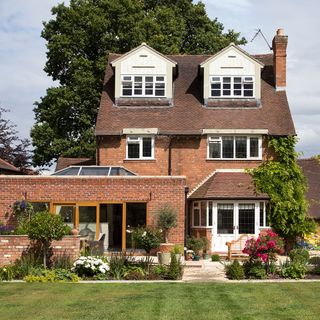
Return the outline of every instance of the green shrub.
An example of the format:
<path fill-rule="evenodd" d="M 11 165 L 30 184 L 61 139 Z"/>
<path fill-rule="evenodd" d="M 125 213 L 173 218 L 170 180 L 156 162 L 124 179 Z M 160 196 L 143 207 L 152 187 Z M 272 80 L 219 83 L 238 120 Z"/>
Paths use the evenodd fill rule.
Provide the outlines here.
<path fill-rule="evenodd" d="M 109 274 L 113 279 L 120 280 L 124 278 L 126 274 L 127 270 L 126 267 L 128 264 L 127 257 L 123 254 L 115 254 L 117 255 L 113 255 L 108 261 L 109 266 L 110 270 L 109 269 Z"/>
<path fill-rule="evenodd" d="M 183 267 L 180 261 L 178 261 L 175 254 L 171 254 L 171 259 L 166 278 L 172 280 L 177 280 L 182 278 L 183 272 Z"/>
<path fill-rule="evenodd" d="M 244 269 L 240 264 L 238 260 L 234 260 L 232 263 L 225 266 L 226 276 L 227 274 L 228 279 L 233 280 L 239 280 L 244 279 L 245 276 Z"/>
<path fill-rule="evenodd" d="M 171 251 L 171 253 L 176 254 L 182 254 L 184 253 L 184 249 L 182 245 L 178 245 L 176 244 Z"/>
<path fill-rule="evenodd" d="M 203 248 L 203 240 L 201 238 L 197 238 L 193 236 L 187 238 L 187 245 L 188 249 L 193 250 L 197 256 L 200 252 Z"/>
<path fill-rule="evenodd" d="M 149 254 L 152 249 L 154 249 L 158 248 L 161 242 L 161 233 L 158 229 L 154 229 L 149 227 L 136 227 L 138 228 L 134 228 L 132 234 L 134 243 L 136 248 L 140 248 L 143 249 Z"/>
<path fill-rule="evenodd" d="M 53 215 L 47 211 L 43 211 L 35 214 L 32 218 L 29 223 L 27 232 L 29 239 L 38 241 L 42 247 L 44 268 L 46 268 L 47 253 L 53 240 L 61 240 L 65 235 L 70 234 L 70 227 L 66 225 L 63 219 L 60 215 Z"/>
<path fill-rule="evenodd" d="M 33 248 L 21 256 L 21 258 L 15 261 L 13 266 L 15 274 L 15 278 L 19 279 L 23 279 L 26 276 L 30 274 L 33 269 L 43 267 L 42 263 L 42 259 L 39 255 L 38 251 L 34 248 Z"/>
<path fill-rule="evenodd" d="M 291 250 L 288 255 L 291 261 L 295 263 L 308 264 L 309 260 L 309 252 L 305 249 L 301 248 L 298 248 Z"/>
<path fill-rule="evenodd" d="M 265 267 L 261 261 L 259 260 L 248 260 L 243 263 L 243 267 L 246 278 L 253 279 L 263 279 L 267 277 L 267 275 Z"/>
<path fill-rule="evenodd" d="M 281 269 L 280 273 L 282 277 L 286 278 L 295 279 L 302 279 L 304 278 L 307 271 L 307 266 L 299 262 L 286 261 L 286 262 L 281 265 Z"/>
<path fill-rule="evenodd" d="M 0 281 L 12 281 L 15 275 L 14 271 L 14 267 L 12 266 L 5 266 L 0 268 Z"/>
<path fill-rule="evenodd" d="M 77 282 L 79 281 L 79 277 L 74 273 L 69 270 L 61 269 L 47 270 L 49 269 L 44 269 L 40 271 L 41 272 L 31 274 L 24 277 L 24 281 L 29 282 Z"/>
<path fill-rule="evenodd" d="M 219 262 L 220 260 L 220 256 L 218 254 L 215 254 L 211 255 L 211 260 L 215 262 Z"/>
<path fill-rule="evenodd" d="M 127 280 L 141 280 L 146 279 L 146 274 L 145 270 L 141 267 L 133 265 L 126 267 L 126 273 L 124 277 Z"/>
<path fill-rule="evenodd" d="M 151 270 L 154 275 L 161 279 L 164 279 L 165 278 L 168 271 L 168 267 L 165 265 L 157 265 L 153 267 L 152 270 Z"/>

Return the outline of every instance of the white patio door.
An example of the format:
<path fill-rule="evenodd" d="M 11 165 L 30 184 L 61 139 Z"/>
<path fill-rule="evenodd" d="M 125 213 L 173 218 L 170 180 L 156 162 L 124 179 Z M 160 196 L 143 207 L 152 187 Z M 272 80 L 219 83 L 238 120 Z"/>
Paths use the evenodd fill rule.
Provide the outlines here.
<path fill-rule="evenodd" d="M 257 203 L 244 202 L 228 203 L 218 203 L 213 204 L 213 218 L 214 222 L 213 231 L 212 244 L 213 251 L 223 252 L 227 251 L 226 241 L 227 242 L 238 239 L 243 234 L 251 234 L 257 236 L 259 232 L 259 204 Z"/>
<path fill-rule="evenodd" d="M 230 241 L 235 239 L 236 234 L 235 225 L 236 220 L 235 207 L 233 203 L 219 203 L 214 206 L 214 227 L 212 241 L 213 239 L 213 250 L 222 252 L 227 250 L 226 242 Z"/>

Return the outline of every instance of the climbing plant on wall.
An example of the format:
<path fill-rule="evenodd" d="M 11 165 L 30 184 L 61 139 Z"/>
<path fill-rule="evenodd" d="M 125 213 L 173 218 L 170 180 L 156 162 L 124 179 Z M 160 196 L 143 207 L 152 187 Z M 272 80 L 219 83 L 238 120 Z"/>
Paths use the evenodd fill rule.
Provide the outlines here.
<path fill-rule="evenodd" d="M 256 186 L 257 191 L 267 193 L 270 198 L 268 209 L 268 216 L 273 229 L 281 236 L 287 240 L 287 244 L 295 241 L 297 237 L 302 236 L 311 232 L 315 229 L 315 222 L 306 215 L 308 205 L 305 198 L 305 194 L 307 187 L 306 180 L 301 169 L 297 163 L 297 159 L 298 155 L 295 151 L 295 145 L 298 139 L 292 135 L 287 137 L 272 137 L 269 139 L 268 146 L 275 151 L 275 159 L 263 162 L 259 167 L 250 171 Z"/>

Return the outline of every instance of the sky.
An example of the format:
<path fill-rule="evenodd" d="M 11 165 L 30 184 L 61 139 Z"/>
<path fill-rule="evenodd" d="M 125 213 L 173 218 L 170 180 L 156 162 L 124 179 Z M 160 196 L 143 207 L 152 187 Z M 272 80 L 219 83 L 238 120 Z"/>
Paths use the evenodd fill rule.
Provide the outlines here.
<path fill-rule="evenodd" d="M 248 40 L 248 44 L 242 48 L 253 54 L 270 52 L 267 45 L 261 36 L 250 42 L 256 32 L 260 28 L 270 44 L 277 29 L 282 27 L 289 38 L 287 62 L 287 93 L 289 102 L 299 139 L 297 151 L 301 152 L 301 157 L 309 157 L 320 153 L 320 87 L 317 73 L 320 67 L 320 38 L 317 33 L 320 28 L 319 12 L 320 8 L 320 2 L 316 0 L 270 0 L 266 1 L 246 0 L 203 0 L 210 18 L 216 18 L 223 23 L 226 29 L 234 29 L 239 32 Z M 43 27 L 42 22 L 50 20 L 51 14 L 50 9 L 62 0 L 0 0 L 0 106 L 11 110 L 9 117 L 16 124 L 21 137 L 29 137 L 30 129 L 34 123 L 33 104 L 44 96 L 47 88 L 55 85 L 43 70 L 46 60 L 46 50 L 45 41 L 39 36 Z"/>

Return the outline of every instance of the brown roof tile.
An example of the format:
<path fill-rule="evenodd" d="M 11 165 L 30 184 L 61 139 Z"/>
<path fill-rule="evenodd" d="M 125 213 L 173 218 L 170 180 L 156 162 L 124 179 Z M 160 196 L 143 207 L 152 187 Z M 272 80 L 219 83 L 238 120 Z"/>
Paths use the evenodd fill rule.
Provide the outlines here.
<path fill-rule="evenodd" d="M 216 172 L 207 180 L 201 185 L 190 195 L 189 199 L 268 199 L 268 196 L 265 194 L 256 194 L 253 181 L 250 175 L 244 172 Z"/>
<path fill-rule="evenodd" d="M 225 129 L 268 129 L 270 135 L 288 135 L 295 134 L 295 131 L 285 91 L 275 91 L 273 80 L 272 54 L 253 56 L 265 64 L 262 73 L 262 94 L 260 107 L 250 108 L 242 108 L 237 105 L 236 109 L 226 108 L 207 108 L 203 106 L 202 86 L 203 82 L 199 72 L 199 65 L 210 55 L 187 55 L 167 56 L 178 63 L 178 75 L 174 81 L 174 89 L 173 106 L 157 108 L 149 107 L 142 108 L 120 107 L 114 105 L 114 71 L 109 63 L 120 55 L 111 54 L 107 65 L 103 89 L 96 127 L 96 135 L 119 135 L 123 128 L 159 128 L 159 133 L 187 134 L 200 134 L 202 129 L 206 128 Z"/>
<path fill-rule="evenodd" d="M 79 166 L 84 165 L 82 166 L 89 165 L 95 165 L 96 163 L 97 162 L 93 159 L 89 158 L 71 158 L 59 157 L 56 165 L 55 172 L 56 172 L 70 166 L 74 166 L 79 165 Z"/>
<path fill-rule="evenodd" d="M 0 158 L 0 169 L 10 171 L 16 172 L 20 172 L 20 170 L 8 162 Z"/>
<path fill-rule="evenodd" d="M 316 159 L 312 158 L 310 159 L 298 159 L 298 163 L 302 169 L 305 176 L 307 180 L 308 185 L 308 189 L 306 195 L 307 201 L 308 199 L 309 205 L 308 214 L 312 217 L 320 219 L 320 162 Z"/>

